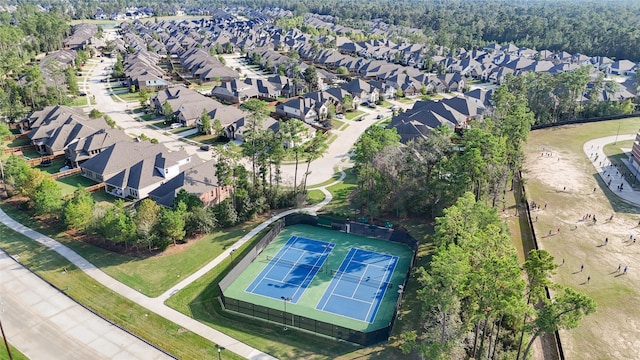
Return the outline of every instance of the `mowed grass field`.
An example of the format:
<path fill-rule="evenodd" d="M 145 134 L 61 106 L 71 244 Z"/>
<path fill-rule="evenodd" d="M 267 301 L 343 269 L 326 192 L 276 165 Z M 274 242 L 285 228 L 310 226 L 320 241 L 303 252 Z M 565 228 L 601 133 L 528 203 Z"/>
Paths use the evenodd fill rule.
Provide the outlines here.
<path fill-rule="evenodd" d="M 589 156 L 583 148 L 586 141 L 618 134 L 622 140 L 606 145 L 605 150 L 608 157 L 619 159 L 632 144 L 625 140 L 640 130 L 640 118 L 567 126 L 533 131 L 526 146 L 527 158 L 524 175 L 527 200 L 536 202 L 542 209 L 532 212 L 534 226 L 539 246 L 552 254 L 559 266 L 554 277 L 556 282 L 586 293 L 596 301 L 598 306 L 597 312 L 585 318 L 577 329 L 560 331 L 562 344 L 567 359 L 637 359 L 640 346 L 640 265 L 640 241 L 636 244 L 629 240 L 630 236 L 640 239 L 640 208 L 623 201 L 609 189 L 589 160 Z M 624 275 L 615 271 L 619 265 L 628 267 L 628 274 Z M 597 223 L 582 218 L 588 213 L 597 215 Z M 606 237 L 609 244 L 604 245 Z M 581 264 L 585 270 L 580 271 Z"/>

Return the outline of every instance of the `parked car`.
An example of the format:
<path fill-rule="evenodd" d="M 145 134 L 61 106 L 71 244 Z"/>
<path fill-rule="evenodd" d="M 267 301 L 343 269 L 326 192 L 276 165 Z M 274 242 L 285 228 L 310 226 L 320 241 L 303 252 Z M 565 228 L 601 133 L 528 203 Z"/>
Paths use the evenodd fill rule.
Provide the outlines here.
<path fill-rule="evenodd" d="M 171 129 L 175 129 L 179 128 L 183 126 L 183 124 L 179 122 L 175 122 L 177 123 L 172 123 L 170 126 Z"/>
<path fill-rule="evenodd" d="M 42 167 L 48 167 L 52 165 L 53 164 L 52 160 L 48 159 L 46 160 L 44 160 L 40 162 L 39 166 Z"/>
<path fill-rule="evenodd" d="M 390 109 L 393 111 L 395 111 L 399 109 L 399 106 L 397 105 L 393 105 Z"/>
<path fill-rule="evenodd" d="M 343 119 L 346 117 L 342 114 L 337 114 L 336 113 L 335 118 L 339 119 Z"/>
<path fill-rule="evenodd" d="M 377 119 L 381 119 L 385 116 L 382 114 L 378 114 L 376 118 Z"/>
<path fill-rule="evenodd" d="M 378 106 L 374 103 L 369 103 L 366 105 L 370 108 L 375 108 Z"/>
<path fill-rule="evenodd" d="M 211 149 L 210 145 L 203 145 L 199 148 L 204 151 L 209 151 Z"/>

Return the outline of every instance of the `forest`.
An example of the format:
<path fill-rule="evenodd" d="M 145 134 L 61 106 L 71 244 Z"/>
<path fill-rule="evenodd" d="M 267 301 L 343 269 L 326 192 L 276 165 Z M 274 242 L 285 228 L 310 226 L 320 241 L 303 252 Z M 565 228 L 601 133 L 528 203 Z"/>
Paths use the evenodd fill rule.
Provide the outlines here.
<path fill-rule="evenodd" d="M 200 1 L 191 1 L 189 9 L 211 9 L 232 6 L 242 6 L 256 8 L 277 7 L 294 11 L 297 16 L 309 12 L 337 17 L 335 22 L 347 26 L 368 30 L 372 24 L 367 22 L 379 19 L 387 24 L 415 28 L 422 31 L 424 41 L 454 49 L 461 47 L 469 49 L 482 47 L 490 43 L 510 43 L 539 50 L 564 51 L 592 56 L 600 55 L 617 59 L 640 60 L 640 3 L 632 0 L 580 1 L 562 0 L 558 1 L 544 0 L 529 1 L 525 0 L 406 0 L 402 1 L 380 0 L 363 1 L 349 0 L 345 1 L 335 0 L 318 1 L 310 0 L 226 0 Z M 91 19 L 99 7 L 107 13 L 120 11 L 129 6 L 145 6 L 151 8 L 158 16 L 173 15 L 181 3 L 172 1 L 163 2 L 151 1 L 120 0 L 112 2 L 91 0 L 66 2 L 50 1 L 23 1 L 24 4 L 37 4 L 50 7 L 55 14 L 74 19 Z"/>

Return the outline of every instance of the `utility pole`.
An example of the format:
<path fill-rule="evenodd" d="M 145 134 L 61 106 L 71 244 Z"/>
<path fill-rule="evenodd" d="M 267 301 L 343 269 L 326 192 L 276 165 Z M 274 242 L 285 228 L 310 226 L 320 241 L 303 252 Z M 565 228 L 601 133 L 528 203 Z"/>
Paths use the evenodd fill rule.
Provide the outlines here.
<path fill-rule="evenodd" d="M 13 359 L 8 342 L 4 332 L 4 330 L 2 326 L 2 322 L 0 320 L 0 331 L 9 357 L 9 360 L 13 360 Z"/>

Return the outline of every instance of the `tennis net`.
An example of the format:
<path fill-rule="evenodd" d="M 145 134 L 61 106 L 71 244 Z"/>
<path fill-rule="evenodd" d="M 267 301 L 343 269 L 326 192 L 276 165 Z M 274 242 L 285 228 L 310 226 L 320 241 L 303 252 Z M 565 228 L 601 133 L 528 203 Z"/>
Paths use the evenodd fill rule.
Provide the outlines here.
<path fill-rule="evenodd" d="M 330 270 L 331 275 L 340 280 L 344 280 L 356 283 L 363 285 L 378 288 L 392 287 L 391 283 L 372 278 L 368 276 L 361 277 L 361 276 L 350 275 L 350 274 L 342 271 L 336 270 Z"/>
<path fill-rule="evenodd" d="M 268 256 L 266 256 L 266 260 L 269 262 L 274 262 L 275 265 L 288 265 L 292 267 L 298 267 L 307 269 L 312 270 L 318 270 L 316 271 L 321 272 L 323 271 L 322 266 L 318 266 L 310 264 L 298 262 L 293 261 L 282 258 L 275 258 Z"/>

